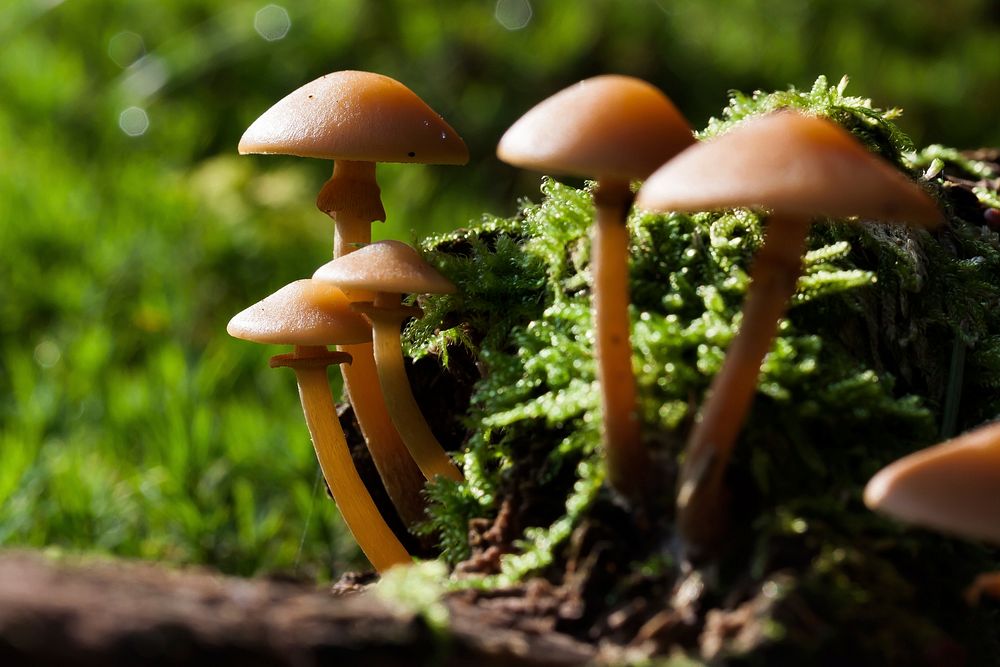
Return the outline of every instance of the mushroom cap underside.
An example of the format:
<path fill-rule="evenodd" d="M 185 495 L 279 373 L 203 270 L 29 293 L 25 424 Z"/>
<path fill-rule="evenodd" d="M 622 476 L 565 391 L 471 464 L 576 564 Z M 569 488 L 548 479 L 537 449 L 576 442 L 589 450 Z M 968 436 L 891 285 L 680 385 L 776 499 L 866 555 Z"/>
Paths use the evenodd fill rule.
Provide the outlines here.
<path fill-rule="evenodd" d="M 629 180 L 645 178 L 668 159 L 694 142 L 693 133 L 688 123 L 667 96 L 655 86 L 636 78 L 619 75 L 603 75 L 582 81 L 553 95 L 528 111 L 508 129 L 499 142 L 497 154 L 500 159 L 516 166 L 543 172 L 565 174 L 589 178 L 610 178 Z"/>
<path fill-rule="evenodd" d="M 463 140 L 447 122 L 406 86 L 388 76 L 360 71 L 341 71 L 325 75 L 296 89 L 266 111 L 246 130 L 239 143 L 239 153 L 287 154 L 325 159 L 382 162 L 465 164 L 468 160 L 468 150 Z"/>
<path fill-rule="evenodd" d="M 941 222 L 941 214 L 932 198 L 891 164 L 867 150 L 846 131 L 827 120 L 790 111 L 782 111 L 749 120 L 719 137 L 691 146 L 653 173 L 639 191 L 635 204 L 646 209 L 668 211 L 702 211 L 744 207 L 761 207 L 781 213 L 805 216 L 853 217 L 897 221 L 932 227 Z"/>
<path fill-rule="evenodd" d="M 313 275 L 314 280 L 327 282 L 346 290 L 361 290 L 379 292 L 420 294 L 449 293 L 456 291 L 455 285 L 424 260 L 414 248 L 400 241 L 386 240 L 369 244 L 321 266 Z"/>
<path fill-rule="evenodd" d="M 351 309 L 349 301 L 340 289 L 332 285 L 309 279 L 302 279 L 289 284 L 235 315 L 227 326 L 227 332 L 234 337 L 259 343 L 316 346 L 363 343 L 372 340 L 371 328 L 365 318 Z"/>
<path fill-rule="evenodd" d="M 1000 423 L 994 423 L 935 446 L 914 453 L 891 464 L 876 474 L 865 487 L 864 502 L 871 508 L 903 521 L 962 537 L 1000 544 Z"/>

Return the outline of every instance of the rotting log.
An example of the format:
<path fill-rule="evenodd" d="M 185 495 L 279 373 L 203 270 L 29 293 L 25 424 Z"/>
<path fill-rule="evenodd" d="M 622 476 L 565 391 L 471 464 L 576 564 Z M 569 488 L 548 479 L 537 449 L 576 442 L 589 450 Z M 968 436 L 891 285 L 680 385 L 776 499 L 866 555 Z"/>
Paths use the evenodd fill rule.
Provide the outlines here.
<path fill-rule="evenodd" d="M 437 634 L 413 613 L 394 609 L 368 593 L 338 595 L 311 585 L 274 580 L 229 578 L 206 570 L 174 570 L 153 564 L 89 559 L 50 559 L 36 552 L 14 551 L 0 554 L 0 665 L 211 665 L 279 665 L 360 664 L 375 666 L 452 665 L 507 665 L 556 666 L 588 663 L 596 656 L 593 647 L 547 629 L 533 630 L 514 627 L 503 617 L 472 604 L 467 596 L 454 596 L 447 601 L 451 619 L 447 634 Z"/>

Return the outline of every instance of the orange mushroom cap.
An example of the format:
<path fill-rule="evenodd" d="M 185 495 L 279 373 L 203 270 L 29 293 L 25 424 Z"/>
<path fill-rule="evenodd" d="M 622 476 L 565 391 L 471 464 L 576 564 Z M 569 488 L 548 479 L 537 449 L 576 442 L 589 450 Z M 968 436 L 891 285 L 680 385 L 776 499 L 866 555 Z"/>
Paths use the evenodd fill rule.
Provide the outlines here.
<path fill-rule="evenodd" d="M 309 279 L 302 279 L 289 284 L 234 316 L 227 326 L 227 332 L 234 337 L 259 343 L 310 346 L 363 343 L 371 340 L 371 329 L 364 317 L 353 311 L 347 298 L 341 290 L 332 285 Z"/>
<path fill-rule="evenodd" d="M 867 484 L 864 494 L 865 503 L 870 508 L 901 520 L 969 539 L 979 539 L 1000 545 L 1000 422 L 977 429 L 951 440 L 904 457 L 878 472 Z"/>
<path fill-rule="evenodd" d="M 741 207 L 764 207 L 778 212 L 812 216 L 850 217 L 854 216 L 932 226 L 941 222 L 941 215 L 933 199 L 895 167 L 867 150 L 847 132 L 830 121 L 789 111 L 781 111 L 745 122 L 720 137 L 694 145 L 679 154 L 651 175 L 637 194 L 636 205 L 653 210 L 702 211 Z"/>
<path fill-rule="evenodd" d="M 380 292 L 426 294 L 451 293 L 456 291 L 456 286 L 420 257 L 416 250 L 402 241 L 386 240 L 370 244 L 325 264 L 314 272 L 314 280 L 330 283 L 344 289 Z"/>
<path fill-rule="evenodd" d="M 326 159 L 377 162 L 464 164 L 468 161 L 468 148 L 454 129 L 406 86 L 388 76 L 360 71 L 341 71 L 325 75 L 300 87 L 272 106 L 247 129 L 240 141 L 238 149 L 241 154 L 254 153 L 285 154 Z"/>
<path fill-rule="evenodd" d="M 553 95 L 528 111 L 508 129 L 499 142 L 497 154 L 501 160 L 522 168 L 593 178 L 609 177 L 624 180 L 645 178 L 666 160 L 695 141 L 690 126 L 671 101 L 657 88 L 639 79 L 620 75 L 603 75 L 582 81 Z"/>

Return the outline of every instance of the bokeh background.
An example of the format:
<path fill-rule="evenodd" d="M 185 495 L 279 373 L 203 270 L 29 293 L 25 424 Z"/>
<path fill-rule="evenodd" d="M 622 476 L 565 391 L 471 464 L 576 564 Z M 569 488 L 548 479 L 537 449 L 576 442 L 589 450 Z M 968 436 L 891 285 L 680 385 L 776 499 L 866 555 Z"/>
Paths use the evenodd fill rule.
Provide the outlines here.
<path fill-rule="evenodd" d="M 376 228 L 375 237 L 410 239 L 477 220 L 484 212 L 512 215 L 519 197 L 536 195 L 540 177 L 500 165 L 492 153 L 500 133 L 532 104 L 578 79 L 611 71 L 641 76 L 662 87 L 698 128 L 723 109 L 730 89 L 808 88 L 818 75 L 851 76 L 849 91 L 907 111 L 901 123 L 918 144 L 943 143 L 961 148 L 1000 145 L 1000 5 L 992 0 L 726 0 L 435 0 L 236 0 L 5 0 L 0 12 L 0 546 L 32 546 L 212 565 L 233 573 L 282 572 L 323 579 L 362 562 L 321 490 L 291 374 L 265 368 L 272 350 L 228 339 L 223 328 L 231 315 L 330 258 L 332 226 L 312 205 L 331 164 L 315 160 L 236 155 L 237 139 L 254 118 L 292 89 L 331 70 L 366 69 L 396 77 L 418 93 L 465 137 L 473 156 L 467 168 L 389 165 L 378 168 L 390 222 Z"/>

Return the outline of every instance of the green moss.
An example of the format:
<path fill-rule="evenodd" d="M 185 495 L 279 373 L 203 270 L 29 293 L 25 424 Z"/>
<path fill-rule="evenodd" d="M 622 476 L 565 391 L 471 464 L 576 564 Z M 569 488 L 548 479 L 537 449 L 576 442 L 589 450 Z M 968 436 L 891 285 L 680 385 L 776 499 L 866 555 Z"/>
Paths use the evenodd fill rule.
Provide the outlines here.
<path fill-rule="evenodd" d="M 398 607 L 421 617 L 434 632 L 440 636 L 447 636 L 449 613 L 442 600 L 446 589 L 443 584 L 447 572 L 443 564 L 437 561 L 423 561 L 403 567 L 395 567 L 384 573 L 374 588 L 376 596 Z"/>
<path fill-rule="evenodd" d="M 977 568 L 990 565 L 985 551 L 932 537 L 913 537 L 862 508 L 859 493 L 868 477 L 889 460 L 934 442 L 942 431 L 967 428 L 1000 412 L 993 388 L 1000 384 L 1000 240 L 956 203 L 945 171 L 996 178 L 987 166 L 940 147 L 918 150 L 894 122 L 900 111 L 876 109 L 868 99 L 845 96 L 846 78 L 833 88 L 821 77 L 809 92 L 734 94 L 721 119 L 712 119 L 701 137 L 711 137 L 750 117 L 788 106 L 835 120 L 878 153 L 910 173 L 939 198 L 950 223 L 935 233 L 885 225 L 828 220 L 813 225 L 802 275 L 788 315 L 763 365 L 758 394 L 731 468 L 734 486 L 745 496 L 737 517 L 747 529 L 734 531 L 733 541 L 744 549 L 725 555 L 719 587 L 748 576 L 761 582 L 781 568 L 791 571 L 796 598 L 825 611 L 831 637 L 861 628 L 844 620 L 858 609 L 868 609 L 873 623 L 897 615 L 896 637 L 932 637 L 959 630 L 926 605 L 955 594 Z M 566 540 L 587 514 L 603 479 L 589 293 L 591 194 L 544 178 L 540 204 L 525 202 L 521 215 L 509 220 L 487 219 L 475 226 L 423 242 L 425 252 L 459 287 L 458 295 L 427 298 L 425 318 L 405 331 L 408 348 L 415 357 L 436 351 L 447 368 L 447 346 L 462 345 L 473 353 L 482 371 L 466 415 L 469 437 L 461 459 L 466 481 L 433 485 L 430 528 L 441 536 L 444 558 L 453 563 L 468 557 L 468 520 L 495 515 L 504 494 L 525 486 L 542 489 L 565 508 L 560 514 L 521 517 L 526 529 L 514 552 L 504 557 L 501 575 L 478 584 L 499 585 L 559 563 Z M 762 219 L 750 211 L 690 215 L 633 213 L 629 219 L 634 364 L 645 436 L 659 461 L 675 459 L 692 418 L 739 325 L 751 258 L 763 239 Z M 916 589 L 913 581 L 958 552 L 966 565 L 937 581 L 929 594 Z M 773 619 L 769 645 L 819 645 Z M 865 652 L 893 659 L 883 636 L 872 636 Z M 919 560 L 902 559 L 899 549 L 928 549 Z M 989 205 L 997 194 L 980 187 L 978 200 Z M 672 497 L 673 481 L 664 472 L 664 498 Z"/>

